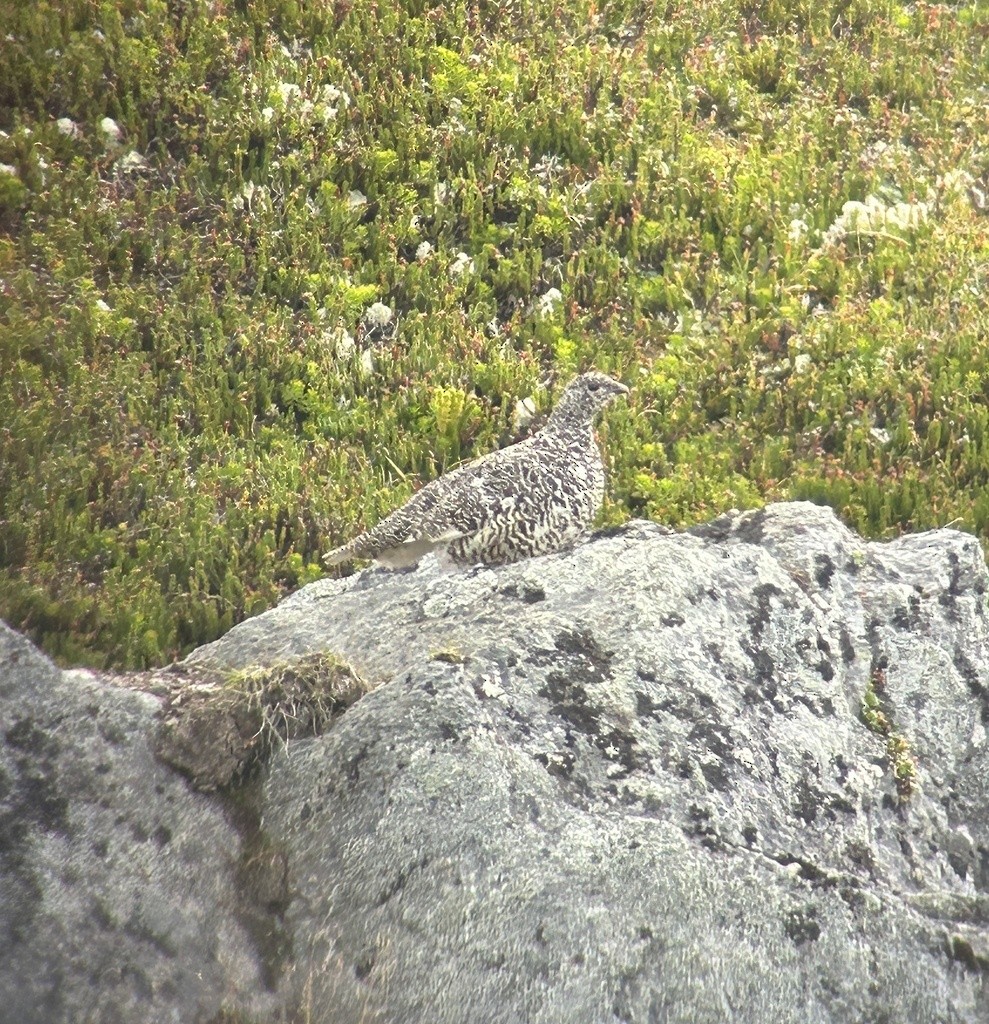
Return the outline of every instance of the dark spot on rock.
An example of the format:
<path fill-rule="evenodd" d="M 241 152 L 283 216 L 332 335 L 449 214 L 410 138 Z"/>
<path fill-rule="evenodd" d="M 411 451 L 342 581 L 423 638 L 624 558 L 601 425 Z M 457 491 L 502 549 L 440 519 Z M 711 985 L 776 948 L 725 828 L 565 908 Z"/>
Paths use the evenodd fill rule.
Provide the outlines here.
<path fill-rule="evenodd" d="M 755 609 L 746 617 L 749 625 L 753 639 L 757 641 L 760 639 L 772 617 L 772 599 L 781 595 L 780 589 L 773 584 L 760 584 L 754 588 L 752 592 L 755 599 Z"/>
<path fill-rule="evenodd" d="M 891 620 L 894 627 L 903 631 L 910 631 L 917 627 L 916 616 L 911 614 L 907 606 L 899 605 L 894 612 Z"/>
<path fill-rule="evenodd" d="M 829 588 L 832 579 L 836 571 L 836 567 L 832 559 L 826 554 L 820 553 L 815 556 L 815 580 L 819 587 L 823 589 Z"/>
<path fill-rule="evenodd" d="M 982 680 L 980 673 L 961 650 L 957 650 L 953 659 L 953 663 L 961 675 L 973 697 L 980 703 L 980 717 L 983 725 L 989 725 L 989 685 Z"/>
<path fill-rule="evenodd" d="M 543 586 L 525 583 L 520 587 L 516 583 L 511 583 L 501 588 L 499 592 L 503 595 L 519 599 L 526 604 L 532 604 L 540 602 L 546 599 L 546 594 Z"/>
<path fill-rule="evenodd" d="M 683 828 L 684 834 L 689 838 L 696 838 L 704 848 L 717 852 L 723 852 L 726 848 L 724 841 L 717 826 L 713 821 L 711 811 L 705 808 L 695 804 L 688 807 L 688 816 L 691 823 Z"/>
<path fill-rule="evenodd" d="M 954 934 L 947 941 L 947 955 L 953 960 L 963 965 L 966 970 L 981 975 L 985 978 L 989 978 L 989 956 L 976 952 L 969 941 L 960 935 Z"/>
<path fill-rule="evenodd" d="M 579 656 L 594 665 L 601 673 L 603 678 L 610 670 L 612 655 L 603 650 L 591 634 L 585 631 L 573 630 L 563 630 L 554 639 L 555 647 L 560 652 Z"/>
<path fill-rule="evenodd" d="M 92 851 L 96 857 L 102 859 L 108 855 L 109 845 L 107 839 L 100 839 L 93 842 L 92 847 Z"/>
<path fill-rule="evenodd" d="M 376 902 L 378 906 L 382 906 L 403 891 L 410 878 L 416 873 L 426 868 L 430 862 L 429 855 L 423 855 L 417 860 L 403 869 L 399 870 L 390 883 L 381 891 Z"/>
<path fill-rule="evenodd" d="M 752 514 L 742 517 L 737 526 L 735 532 L 736 536 L 745 543 L 756 545 L 761 545 L 765 538 L 765 526 L 768 520 L 768 515 L 763 508 Z"/>
<path fill-rule="evenodd" d="M 91 915 L 98 928 L 105 931 L 111 931 L 117 926 L 117 922 L 103 900 L 99 898 L 95 898 L 92 906 Z"/>
<path fill-rule="evenodd" d="M 825 871 L 810 861 L 795 855 L 783 853 L 768 855 L 775 861 L 785 867 L 789 867 L 794 864 L 798 865 L 798 877 L 815 885 L 824 888 L 833 888 L 837 881 Z"/>
<path fill-rule="evenodd" d="M 815 907 L 807 907 L 802 909 L 792 911 L 784 917 L 783 924 L 786 935 L 797 945 L 801 945 L 807 942 L 815 941 L 820 937 L 821 929 L 818 923 Z"/>
<path fill-rule="evenodd" d="M 541 752 L 535 755 L 535 760 L 544 766 L 550 775 L 560 778 L 571 778 L 576 761 L 576 755 L 572 750 L 562 749 L 549 754 Z"/>
<path fill-rule="evenodd" d="M 968 875 L 968 859 L 949 851 L 947 854 L 948 861 L 952 869 L 961 880 L 966 880 Z"/>
<path fill-rule="evenodd" d="M 699 761 L 699 769 L 709 785 L 723 793 L 731 788 L 731 780 L 729 771 L 726 765 L 722 761 L 703 759 Z"/>
<path fill-rule="evenodd" d="M 722 649 L 720 645 L 713 643 L 708 643 L 703 646 L 704 652 L 708 655 L 715 664 L 720 664 L 722 660 Z"/>
<path fill-rule="evenodd" d="M 707 523 L 700 524 L 687 530 L 690 535 L 717 542 L 723 542 L 731 536 L 734 524 L 734 517 L 729 515 L 722 515 Z"/>
<path fill-rule="evenodd" d="M 363 981 L 371 972 L 375 964 L 375 958 L 373 954 L 367 953 L 354 964 L 354 970 L 355 976 L 359 981 Z"/>
<path fill-rule="evenodd" d="M 167 826 L 159 825 L 152 834 L 151 837 L 155 844 L 160 848 L 165 846 L 172 841 L 172 832 Z"/>
<path fill-rule="evenodd" d="M 835 710 L 833 701 L 829 698 L 820 698 L 804 693 L 798 692 L 793 695 L 795 701 L 808 708 L 815 717 L 821 718 L 834 716 Z"/>
<path fill-rule="evenodd" d="M 854 648 L 849 634 L 845 627 L 842 627 L 839 635 L 839 642 L 842 658 L 845 663 L 849 664 L 855 660 L 856 656 Z"/>
<path fill-rule="evenodd" d="M 749 848 L 753 848 L 758 839 L 758 829 L 753 825 L 747 825 L 742 830 L 742 835 L 745 842 Z"/>
<path fill-rule="evenodd" d="M 799 780 L 796 784 L 792 802 L 792 809 L 796 816 L 802 819 L 806 824 L 810 824 L 816 820 L 821 802 L 820 794 L 814 786 L 813 788 L 805 776 Z"/>
<path fill-rule="evenodd" d="M 668 627 L 675 627 L 683 625 L 686 620 L 680 615 L 674 612 L 670 612 L 662 615 L 661 622 Z"/>
<path fill-rule="evenodd" d="M 845 849 L 848 859 L 854 864 L 865 869 L 871 873 L 874 869 L 875 865 L 875 859 L 872 848 L 866 843 L 855 840 L 850 840 L 846 845 Z"/>
<path fill-rule="evenodd" d="M 459 741 L 461 738 L 459 731 L 450 723 L 442 722 L 438 724 L 438 730 L 442 739 L 455 742 Z"/>
<path fill-rule="evenodd" d="M 301 822 L 306 822 L 313 816 L 313 810 L 311 805 L 307 800 L 301 808 L 299 817 Z"/>
<path fill-rule="evenodd" d="M 51 774 L 26 773 L 21 776 L 19 788 L 19 798 L 25 811 L 32 821 L 46 832 L 62 834 L 69 834 L 68 806 L 70 801 L 61 794 Z"/>
<path fill-rule="evenodd" d="M 648 695 L 640 691 L 635 691 L 636 707 L 636 715 L 640 718 L 658 718 L 658 714 L 662 709 L 661 704 L 655 701 Z"/>
<path fill-rule="evenodd" d="M 355 784 L 359 782 L 360 778 L 360 763 L 368 757 L 368 748 L 362 747 L 354 756 L 347 760 L 346 765 L 346 774 L 348 781 Z"/>
<path fill-rule="evenodd" d="M 654 671 L 646 669 L 640 668 L 637 671 L 637 676 L 644 681 L 653 682 L 656 680 L 656 675 Z"/>
<path fill-rule="evenodd" d="M 119 746 L 124 746 L 128 744 L 127 734 L 125 730 L 119 722 L 111 719 L 103 718 L 98 722 L 98 730 L 101 736 L 108 744 Z"/>
<path fill-rule="evenodd" d="M 13 725 L 6 730 L 5 737 L 8 744 L 13 747 L 37 758 L 51 759 L 57 755 L 60 749 L 58 742 L 29 718 L 23 718 L 15 721 Z"/>
<path fill-rule="evenodd" d="M 723 759 L 731 758 L 733 751 L 733 743 L 729 731 L 723 724 L 714 722 L 699 722 L 691 730 L 687 738 L 689 743 L 702 744 L 710 752 Z"/>
<path fill-rule="evenodd" d="M 599 736 L 595 741 L 596 745 L 608 760 L 617 766 L 618 770 L 609 772 L 610 776 L 615 779 L 625 778 L 638 768 L 643 766 L 644 760 L 640 755 L 637 742 L 632 735 L 618 728 L 614 728 Z"/>

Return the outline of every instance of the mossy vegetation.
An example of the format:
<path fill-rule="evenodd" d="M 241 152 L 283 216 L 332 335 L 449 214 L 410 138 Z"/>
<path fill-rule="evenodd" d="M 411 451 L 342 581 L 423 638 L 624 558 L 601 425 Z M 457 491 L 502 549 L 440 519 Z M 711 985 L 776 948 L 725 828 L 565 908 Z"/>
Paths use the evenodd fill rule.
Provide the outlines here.
<path fill-rule="evenodd" d="M 913 794 L 916 785 L 917 767 L 910 743 L 897 728 L 889 711 L 886 695 L 886 675 L 884 669 L 874 666 L 862 701 L 861 712 L 862 721 L 874 733 L 885 738 L 887 763 L 894 779 L 898 794 L 904 801 Z"/>
<path fill-rule="evenodd" d="M 607 522 L 638 514 L 679 526 L 770 499 L 798 497 L 829 503 L 868 536 L 953 522 L 989 537 L 989 219 L 989 12 L 984 5 L 906 5 L 888 0 L 637 2 L 320 3 L 308 1 L 0 0 L 0 609 L 0 614 L 67 662 L 144 667 L 176 657 L 322 574 L 318 557 L 454 463 L 519 438 L 518 401 L 546 409 L 558 384 L 591 364 L 634 385 L 633 404 L 607 417 L 614 480 Z"/>
<path fill-rule="evenodd" d="M 273 751 L 291 740 L 320 735 L 338 715 L 374 687 L 330 654 L 316 653 L 283 663 L 224 675 L 182 665 L 174 666 L 140 680 L 139 685 L 166 698 L 164 712 L 156 743 L 156 752 L 161 759 L 185 774 L 195 788 L 205 792 L 224 790 L 244 783 L 266 763 Z"/>

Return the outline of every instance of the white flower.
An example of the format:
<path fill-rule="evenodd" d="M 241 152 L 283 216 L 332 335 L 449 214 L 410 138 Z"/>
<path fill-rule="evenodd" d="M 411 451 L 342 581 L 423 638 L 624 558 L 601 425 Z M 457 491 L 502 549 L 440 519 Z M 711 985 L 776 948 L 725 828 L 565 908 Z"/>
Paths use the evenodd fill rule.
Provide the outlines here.
<path fill-rule="evenodd" d="M 562 294 L 559 289 L 552 287 L 537 299 L 536 306 L 536 310 L 540 316 L 545 316 L 552 315 L 558 307 L 562 304 L 563 298 Z"/>
<path fill-rule="evenodd" d="M 811 366 L 812 359 L 809 353 L 798 353 L 793 360 L 793 367 L 794 373 L 803 373 Z"/>
<path fill-rule="evenodd" d="M 501 325 L 497 317 L 493 317 L 485 324 L 485 328 L 490 337 L 497 337 L 501 332 Z"/>
<path fill-rule="evenodd" d="M 347 203 L 348 207 L 351 211 L 359 209 L 367 204 L 367 198 L 363 193 L 356 189 L 350 191 L 347 198 Z"/>
<path fill-rule="evenodd" d="M 446 202 L 449 197 L 450 189 L 449 185 L 444 182 L 438 182 L 434 187 L 434 202 L 440 205 Z"/>
<path fill-rule="evenodd" d="M 563 163 L 557 155 L 553 154 L 545 154 L 533 167 L 533 171 L 536 177 L 541 181 L 545 183 L 549 182 L 556 178 L 563 170 Z"/>
<path fill-rule="evenodd" d="M 364 317 L 365 321 L 373 327 L 379 327 L 389 323 L 392 319 L 394 314 L 391 308 L 379 301 L 374 303 L 365 310 Z"/>
<path fill-rule="evenodd" d="M 456 115 L 460 113 L 463 107 L 463 103 L 458 97 L 451 97 L 448 102 L 448 106 L 451 113 L 452 114 Z"/>
<path fill-rule="evenodd" d="M 0 175 L 5 175 L 17 178 L 19 178 L 19 174 L 17 168 L 12 165 L 4 163 L 0 163 Z"/>
<path fill-rule="evenodd" d="M 938 183 L 946 192 L 961 195 L 966 195 L 968 191 L 975 183 L 975 179 L 964 169 L 957 168 L 946 173 L 938 179 Z"/>
<path fill-rule="evenodd" d="M 513 416 L 513 426 L 516 433 L 520 432 L 529 426 L 533 419 L 536 413 L 536 407 L 532 396 L 518 400 L 516 403 Z"/>
<path fill-rule="evenodd" d="M 916 230 L 927 218 L 929 208 L 927 203 L 910 203 L 900 202 L 886 210 L 886 225 L 892 228 L 902 231 Z"/>
<path fill-rule="evenodd" d="M 61 117 L 56 122 L 56 127 L 60 133 L 70 138 L 77 138 L 81 133 L 77 124 L 70 117 Z"/>
<path fill-rule="evenodd" d="M 824 234 L 823 243 L 828 245 L 840 240 L 848 233 L 870 234 L 891 231 L 906 233 L 917 229 L 928 217 L 930 209 L 928 203 L 898 203 L 888 207 L 876 196 L 870 195 L 862 202 L 852 200 L 844 204 L 840 215 Z"/>
<path fill-rule="evenodd" d="M 95 303 L 95 307 L 102 312 L 106 313 L 111 311 L 111 307 L 102 299 L 98 299 Z"/>
<path fill-rule="evenodd" d="M 795 217 L 789 224 L 788 235 L 789 240 L 794 244 L 798 244 L 806 237 L 809 232 L 809 227 L 805 221 Z"/>
<path fill-rule="evenodd" d="M 469 255 L 463 252 L 459 252 L 448 270 L 451 277 L 456 278 L 461 276 L 465 273 L 473 273 L 475 268 L 474 262 Z"/>
<path fill-rule="evenodd" d="M 267 106 L 262 109 L 261 114 L 263 121 L 267 122 L 271 122 L 274 116 L 274 110 L 271 106 Z"/>
<path fill-rule="evenodd" d="M 301 90 L 299 86 L 293 83 L 282 82 L 278 84 L 277 90 L 283 105 L 288 106 L 295 100 L 301 96 Z"/>
<path fill-rule="evenodd" d="M 874 427 L 870 429 L 870 436 L 879 443 L 883 445 L 887 444 L 890 440 L 890 435 L 885 429 Z"/>
<path fill-rule="evenodd" d="M 321 90 L 321 95 L 322 101 L 326 104 L 337 104 L 347 109 L 351 104 L 351 99 L 348 94 L 336 86 L 331 84 L 325 84 Z"/>
<path fill-rule="evenodd" d="M 341 319 L 334 328 L 324 331 L 322 336 L 324 341 L 332 346 L 337 357 L 342 360 L 350 357 L 356 349 L 355 339 L 345 327 Z"/>
<path fill-rule="evenodd" d="M 116 165 L 120 171 L 125 173 L 138 171 L 147 168 L 147 162 L 144 156 L 136 150 L 131 150 L 117 160 Z"/>
<path fill-rule="evenodd" d="M 868 232 L 882 226 L 885 219 L 885 206 L 877 197 L 869 195 L 864 202 L 852 200 L 843 204 L 842 211 L 839 219 L 845 232 Z"/>
<path fill-rule="evenodd" d="M 433 248 L 429 241 L 423 241 L 417 246 L 416 253 L 416 258 L 418 262 L 423 262 L 432 254 Z"/>
<path fill-rule="evenodd" d="M 374 362 L 370 350 L 364 350 L 361 355 L 360 362 L 360 367 L 365 374 L 371 374 L 374 370 Z"/>
<path fill-rule="evenodd" d="M 119 144 L 123 136 L 123 134 L 118 124 L 111 118 L 107 116 L 102 119 L 100 123 L 100 128 L 104 136 L 107 145 L 114 145 Z"/>

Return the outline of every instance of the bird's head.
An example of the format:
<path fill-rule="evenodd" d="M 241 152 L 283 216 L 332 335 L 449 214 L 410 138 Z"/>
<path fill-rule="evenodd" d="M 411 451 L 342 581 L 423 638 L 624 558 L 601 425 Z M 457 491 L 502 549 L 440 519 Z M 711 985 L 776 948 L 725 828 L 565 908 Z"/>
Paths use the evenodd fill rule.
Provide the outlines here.
<path fill-rule="evenodd" d="M 619 397 L 629 394 L 629 388 L 623 384 L 600 372 L 592 371 L 578 376 L 568 385 L 553 411 L 548 425 L 584 426 L 592 424 L 597 414 L 606 406 Z"/>

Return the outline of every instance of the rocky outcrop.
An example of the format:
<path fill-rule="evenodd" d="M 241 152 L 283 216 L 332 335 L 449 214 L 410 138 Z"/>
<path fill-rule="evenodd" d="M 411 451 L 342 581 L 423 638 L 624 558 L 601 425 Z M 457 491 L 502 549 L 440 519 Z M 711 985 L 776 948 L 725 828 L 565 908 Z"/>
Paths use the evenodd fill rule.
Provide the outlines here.
<path fill-rule="evenodd" d="M 982 1022 L 989 1020 L 989 576 L 976 539 L 951 530 L 866 544 L 818 506 L 791 504 L 727 516 L 687 535 L 639 522 L 599 536 L 573 553 L 449 575 L 428 564 L 405 574 L 378 570 L 315 584 L 191 656 L 180 671 L 214 682 L 228 709 L 230 674 L 332 655 L 353 670 L 334 713 L 267 747 L 267 761 L 208 794 L 196 789 L 195 743 L 183 746 L 182 775 L 155 757 L 167 735 L 210 735 L 182 728 L 182 701 L 156 684 L 149 695 L 85 673 L 59 673 L 13 634 L 2 637 L 0 707 L 5 739 L 0 784 L 1 1007 L 31 978 L 14 1020 L 505 1022 Z"/>

